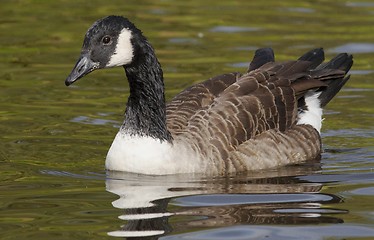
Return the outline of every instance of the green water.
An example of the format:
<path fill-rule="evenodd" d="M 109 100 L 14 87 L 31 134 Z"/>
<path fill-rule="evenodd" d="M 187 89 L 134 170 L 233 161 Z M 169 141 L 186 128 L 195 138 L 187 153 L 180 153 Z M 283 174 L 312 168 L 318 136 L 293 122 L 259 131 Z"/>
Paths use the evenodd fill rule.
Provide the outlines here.
<path fill-rule="evenodd" d="M 170 0 L 156 1 L 77 1 L 3 0 L 0 4 L 0 206 L 0 239 L 109 239 L 134 233 L 169 239 L 372 239 L 374 235 L 373 175 L 374 156 L 374 1 L 350 1 L 174 1 Z M 277 60 L 295 59 L 312 48 L 325 47 L 327 59 L 340 52 L 350 52 L 355 56 L 351 79 L 337 97 L 327 106 L 322 134 L 325 150 L 321 162 L 244 175 L 228 179 L 199 179 L 189 176 L 163 177 L 148 177 L 129 174 L 105 175 L 104 164 L 106 153 L 122 120 L 129 88 L 121 68 L 96 71 L 67 89 L 63 83 L 77 59 L 85 32 L 96 19 L 111 14 L 128 16 L 144 32 L 155 48 L 165 74 L 166 95 L 168 99 L 186 87 L 220 73 L 245 70 L 256 48 L 270 46 L 274 48 Z M 152 212 L 165 214 L 147 219 L 146 215 L 134 219 L 133 212 L 142 213 Z"/>

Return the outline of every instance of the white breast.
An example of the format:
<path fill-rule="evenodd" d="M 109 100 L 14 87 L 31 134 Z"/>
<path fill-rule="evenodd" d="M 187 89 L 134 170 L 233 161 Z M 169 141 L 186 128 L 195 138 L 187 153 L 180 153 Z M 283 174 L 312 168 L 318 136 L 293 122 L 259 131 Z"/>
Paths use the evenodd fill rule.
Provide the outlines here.
<path fill-rule="evenodd" d="M 184 146 L 175 142 L 172 144 L 168 142 L 157 139 L 151 137 L 130 135 L 119 131 L 116 136 L 106 157 L 106 169 L 110 170 L 132 172 L 146 174 L 160 175 L 190 172 L 200 172 L 202 167 L 202 162 L 192 150 L 188 146 Z"/>

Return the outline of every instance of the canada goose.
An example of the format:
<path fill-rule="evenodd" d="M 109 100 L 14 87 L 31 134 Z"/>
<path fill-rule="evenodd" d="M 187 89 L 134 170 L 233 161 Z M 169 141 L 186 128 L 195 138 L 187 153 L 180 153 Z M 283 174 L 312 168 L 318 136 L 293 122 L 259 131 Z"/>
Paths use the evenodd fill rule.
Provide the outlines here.
<path fill-rule="evenodd" d="M 106 158 L 106 169 L 156 175 L 182 173 L 201 173 L 218 175 L 269 168 L 298 163 L 319 157 L 321 152 L 321 141 L 319 133 L 321 128 L 322 109 L 337 93 L 350 77 L 346 75 L 353 63 L 352 56 L 345 53 L 339 54 L 329 62 L 323 64 L 324 54 L 323 49 L 316 49 L 308 52 L 295 61 L 275 62 L 272 49 L 266 48 L 257 50 L 247 72 L 243 74 L 237 73 L 230 73 L 217 76 L 190 87 L 175 96 L 170 103 L 165 104 L 163 73 L 152 47 L 139 29 L 126 18 L 119 16 L 109 16 L 95 22 L 86 33 L 79 59 L 65 82 L 67 86 L 89 73 L 97 69 L 123 66 L 130 86 L 130 92 L 125 113 L 125 119 L 110 148 Z"/>

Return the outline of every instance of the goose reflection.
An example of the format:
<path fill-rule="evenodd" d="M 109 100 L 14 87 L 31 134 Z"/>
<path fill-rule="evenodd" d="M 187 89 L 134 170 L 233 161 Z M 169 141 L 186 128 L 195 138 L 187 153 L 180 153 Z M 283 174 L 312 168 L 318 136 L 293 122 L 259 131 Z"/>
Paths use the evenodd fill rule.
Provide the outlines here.
<path fill-rule="evenodd" d="M 319 165 L 307 165 L 291 166 L 281 169 L 247 174 L 233 177 L 217 178 L 212 179 L 203 176 L 191 175 L 150 176 L 119 172 L 107 172 L 106 190 L 117 195 L 119 199 L 112 202 L 113 207 L 124 210 L 119 218 L 125 221 L 119 230 L 108 232 L 109 236 L 124 237 L 135 239 L 156 239 L 171 232 L 173 227 L 174 233 L 192 231 L 199 228 L 225 227 L 240 224 L 305 224 L 328 223 L 341 223 L 343 219 L 337 218 L 336 214 L 345 213 L 345 210 L 335 209 L 323 207 L 322 204 L 329 204 L 342 202 L 340 198 L 334 195 L 321 193 L 322 184 L 317 182 L 309 182 L 298 177 L 307 175 L 318 174 Z"/>

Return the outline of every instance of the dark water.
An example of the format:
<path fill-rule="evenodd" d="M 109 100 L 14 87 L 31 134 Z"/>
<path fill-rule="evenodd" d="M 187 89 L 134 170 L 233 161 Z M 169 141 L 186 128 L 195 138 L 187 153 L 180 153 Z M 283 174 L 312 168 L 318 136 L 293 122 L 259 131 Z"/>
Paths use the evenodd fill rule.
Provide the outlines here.
<path fill-rule="evenodd" d="M 167 0 L 159 1 L 69 1 L 5 0 L 0 3 L 0 145 L 0 234 L 2 239 L 107 239 L 136 236 L 142 239 L 374 239 L 374 234 L 374 126 L 374 3 L 370 1 L 178 1 Z M 85 31 L 97 19 L 110 14 L 126 15 L 139 26 L 154 45 L 165 72 L 167 97 L 169 99 L 185 87 L 224 72 L 245 71 L 255 48 L 269 46 L 275 48 L 277 60 L 294 59 L 311 48 L 324 46 L 328 58 L 339 52 L 351 52 L 355 60 L 350 81 L 326 109 L 322 133 L 325 151 L 321 161 L 225 178 L 207 179 L 202 176 L 184 175 L 157 177 L 120 173 L 106 173 L 104 169 L 105 155 L 121 121 L 129 89 L 121 68 L 96 72 L 69 88 L 64 87 L 64 81 L 78 56 Z"/>

